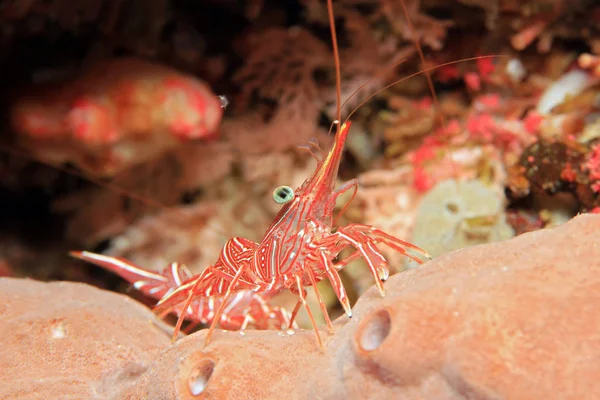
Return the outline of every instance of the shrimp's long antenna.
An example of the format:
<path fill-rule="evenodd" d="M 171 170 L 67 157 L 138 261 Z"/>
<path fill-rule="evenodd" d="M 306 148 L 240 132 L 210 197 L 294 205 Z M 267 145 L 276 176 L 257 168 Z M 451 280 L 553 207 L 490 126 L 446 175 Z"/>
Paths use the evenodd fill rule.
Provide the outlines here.
<path fill-rule="evenodd" d="M 423 73 L 429 72 L 447 66 L 457 64 L 464 62 L 477 60 L 482 59 L 491 58 L 508 57 L 505 55 L 484 55 L 486 56 L 481 56 L 466 58 L 454 61 L 444 63 L 419 71 L 404 77 L 393 82 L 387 85 L 368 96 L 355 107 L 349 114 L 344 121 L 347 122 L 356 111 L 365 104 L 380 93 L 397 84 L 419 75 Z M 349 98 L 349 99 L 358 93 L 357 89 Z"/>
<path fill-rule="evenodd" d="M 406 21 L 410 31 L 418 53 L 423 67 L 425 66 L 425 57 L 420 42 L 408 13 L 405 2 L 404 0 L 400 0 L 404 15 Z M 446 127 L 445 118 L 438 99 L 431 76 L 428 70 L 424 70 L 424 71 L 433 100 L 435 109 L 437 109 L 439 113 L 440 119 L 442 123 L 442 127 Z"/>
<path fill-rule="evenodd" d="M 69 175 L 83 179 L 101 188 L 109 190 L 119 194 L 127 198 L 138 201 L 143 204 L 154 207 L 162 211 L 172 211 L 186 219 L 190 218 L 186 214 L 182 212 L 177 208 L 180 204 L 169 205 L 165 204 L 143 195 L 114 184 L 102 180 L 88 173 L 77 170 L 76 169 L 41 159 L 33 157 L 22 150 L 9 147 L 0 143 L 0 150 L 5 152 L 28 160 L 32 160 L 37 163 L 44 166 L 55 169 Z M 215 227 L 209 228 L 219 234 L 228 236 L 224 231 Z"/>
<path fill-rule="evenodd" d="M 339 52 L 335 22 L 332 0 L 327 0 L 327 5 L 330 29 L 331 31 L 332 44 L 334 56 L 336 79 L 336 103 L 337 107 L 336 111 L 337 129 L 338 134 L 341 126 L 340 122 L 341 120 L 341 78 Z"/>
<path fill-rule="evenodd" d="M 173 208 L 154 200 L 116 185 L 106 182 L 87 173 L 82 172 L 78 170 L 55 163 L 32 157 L 24 151 L 0 144 L 0 149 L 8 153 L 27 159 L 32 160 L 39 164 L 61 171 L 65 173 L 88 181 L 97 186 L 110 190 L 137 201 L 165 210 L 169 210 Z"/>

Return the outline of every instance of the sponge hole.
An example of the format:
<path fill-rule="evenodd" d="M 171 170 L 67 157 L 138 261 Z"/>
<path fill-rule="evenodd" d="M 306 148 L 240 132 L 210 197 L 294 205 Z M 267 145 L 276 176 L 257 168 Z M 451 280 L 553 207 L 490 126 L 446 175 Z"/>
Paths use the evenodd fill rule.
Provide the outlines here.
<path fill-rule="evenodd" d="M 359 332 L 358 343 L 361 349 L 365 351 L 373 351 L 379 348 L 390 334 L 391 326 L 391 318 L 389 312 L 385 309 L 383 309 L 373 314 L 363 323 L 363 327 Z"/>
<path fill-rule="evenodd" d="M 212 359 L 202 359 L 198 364 L 191 372 L 188 379 L 188 388 L 190 393 L 194 396 L 198 396 L 204 392 L 208 384 L 208 382 L 214 371 L 215 363 Z"/>

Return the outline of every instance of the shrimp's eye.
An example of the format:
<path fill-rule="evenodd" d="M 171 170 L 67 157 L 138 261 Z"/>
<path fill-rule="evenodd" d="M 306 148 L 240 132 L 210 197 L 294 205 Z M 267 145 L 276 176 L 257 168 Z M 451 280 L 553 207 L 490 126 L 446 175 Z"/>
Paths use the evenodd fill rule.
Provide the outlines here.
<path fill-rule="evenodd" d="M 294 198 L 294 192 L 292 188 L 288 186 L 279 186 L 274 190 L 273 194 L 273 198 L 276 203 L 281 204 L 285 204 L 293 200 Z"/>

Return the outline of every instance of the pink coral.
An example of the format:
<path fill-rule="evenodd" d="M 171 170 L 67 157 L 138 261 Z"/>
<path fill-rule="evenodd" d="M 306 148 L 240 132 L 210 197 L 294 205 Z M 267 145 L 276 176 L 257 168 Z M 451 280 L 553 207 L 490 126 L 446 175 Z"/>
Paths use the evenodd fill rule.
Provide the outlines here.
<path fill-rule="evenodd" d="M 438 80 L 442 82 L 447 82 L 451 81 L 456 80 L 460 77 L 461 73 L 456 65 L 448 65 L 440 68 L 436 70 L 436 72 L 438 76 Z"/>
<path fill-rule="evenodd" d="M 477 73 L 473 72 L 467 72 L 469 73 L 465 73 L 464 78 L 465 83 L 469 89 L 476 91 L 480 91 L 482 87 L 481 86 L 481 79 L 479 75 Z"/>
<path fill-rule="evenodd" d="M 110 145 L 119 139 L 119 134 L 113 114 L 109 108 L 110 104 L 103 104 L 85 96 L 73 101 L 72 108 L 67 114 L 65 119 L 68 127 L 72 130 L 73 137 L 81 142 L 90 143 L 94 143 Z"/>
<path fill-rule="evenodd" d="M 476 61 L 478 72 L 482 79 L 485 79 L 496 70 L 496 66 L 493 58 L 486 57 L 484 58 L 478 58 Z"/>
<path fill-rule="evenodd" d="M 570 163 L 566 163 L 565 167 L 561 173 L 560 178 L 568 182 L 575 182 L 577 178 L 577 174 Z"/>
<path fill-rule="evenodd" d="M 589 171 L 589 175 L 590 179 L 595 180 L 600 180 L 600 144 L 596 144 L 598 145 L 593 146 L 585 164 L 585 168 Z"/>
<path fill-rule="evenodd" d="M 587 171 L 589 179 L 591 180 L 591 189 L 596 193 L 600 193 L 600 144 L 595 144 L 597 145 L 592 146 L 591 150 L 587 156 L 584 164 L 583 165 L 583 169 Z"/>
<path fill-rule="evenodd" d="M 544 119 L 544 118 L 541 114 L 534 110 L 530 110 L 532 111 L 528 112 L 524 120 L 523 121 L 526 131 L 532 134 L 536 134 L 538 131 Z"/>
<path fill-rule="evenodd" d="M 496 130 L 496 126 L 495 122 L 493 118 L 490 114 L 485 113 L 472 116 L 467 120 L 466 124 L 466 128 L 471 135 L 472 138 L 476 140 L 482 140 L 485 142 L 491 142 L 495 136 Z"/>
<path fill-rule="evenodd" d="M 483 94 L 474 99 L 473 104 L 476 105 L 480 105 L 484 108 L 490 110 L 496 110 L 500 108 L 502 102 L 499 94 L 495 93 L 490 93 L 488 94 Z"/>
<path fill-rule="evenodd" d="M 415 166 L 413 170 L 413 186 L 417 191 L 419 193 L 425 193 L 433 187 L 433 183 L 431 178 L 424 168 L 420 166 Z"/>

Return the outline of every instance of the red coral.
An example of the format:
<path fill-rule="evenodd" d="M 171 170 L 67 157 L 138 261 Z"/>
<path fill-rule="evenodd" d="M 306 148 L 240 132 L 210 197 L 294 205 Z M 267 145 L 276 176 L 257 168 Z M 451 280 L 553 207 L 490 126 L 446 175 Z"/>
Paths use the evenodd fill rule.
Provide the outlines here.
<path fill-rule="evenodd" d="M 543 121 L 543 116 L 536 111 L 532 109 L 523 120 L 525 130 L 532 134 L 536 134 L 539 128 Z"/>
<path fill-rule="evenodd" d="M 491 74 L 495 71 L 496 67 L 492 58 L 487 57 L 485 58 L 477 58 L 476 62 L 480 77 L 484 79 L 485 79 Z"/>
<path fill-rule="evenodd" d="M 425 169 L 424 164 L 437 156 L 437 150 L 441 147 L 441 143 L 436 137 L 429 136 L 424 139 L 420 147 L 410 153 L 409 158 L 410 161 L 413 165 L 413 186 L 418 192 L 423 193 L 427 192 L 433 186 L 434 182 Z"/>
<path fill-rule="evenodd" d="M 486 94 L 478 96 L 476 100 L 474 102 L 481 104 L 483 106 L 488 109 L 496 109 L 500 107 L 501 103 L 500 99 L 500 95 L 495 93 L 493 94 Z"/>
<path fill-rule="evenodd" d="M 435 158 L 436 152 L 435 154 L 436 148 L 440 144 L 434 143 L 435 139 L 429 137 L 424 140 L 422 145 L 412 152 L 409 157 L 412 164 L 417 165 L 421 165 L 426 162 L 430 160 Z"/>
<path fill-rule="evenodd" d="M 440 128 L 437 129 L 434 136 L 441 139 L 445 138 L 450 137 L 459 133 L 462 129 L 460 121 L 456 119 L 452 119 L 446 124 Z M 435 142 L 439 145 L 441 144 L 438 139 L 432 138 L 428 138 L 425 140 L 429 139 L 433 142 Z"/>
<path fill-rule="evenodd" d="M 462 75 L 465 83 L 468 88 L 474 91 L 480 91 L 482 88 L 482 81 L 487 81 L 492 73 L 495 71 L 496 67 L 493 62 L 492 58 L 481 58 L 476 60 L 477 66 L 477 71 L 466 72 Z M 462 74 L 456 65 L 449 65 L 439 69 L 439 80 L 444 82 L 459 79 Z"/>
<path fill-rule="evenodd" d="M 314 102 L 314 108 L 318 109 L 324 104 L 320 96 L 321 88 L 314 79 L 315 72 L 319 70 L 326 70 L 331 67 L 332 63 L 330 52 L 326 45 L 309 31 L 303 28 L 271 28 L 247 36 L 243 40 L 243 49 L 242 56 L 246 58 L 244 65 L 234 74 L 233 81 L 241 85 L 242 93 L 245 99 L 251 99 L 253 92 L 264 98 L 275 100 L 281 105 L 287 105 L 299 96 Z"/>
<path fill-rule="evenodd" d="M 572 167 L 571 163 L 566 163 L 565 167 L 561 173 L 560 178 L 568 182 L 575 182 L 577 177 L 577 173 L 576 172 Z"/>
<path fill-rule="evenodd" d="M 439 81 L 444 83 L 459 79 L 461 74 L 457 66 L 455 65 L 448 65 L 437 69 L 438 79 Z"/>
<path fill-rule="evenodd" d="M 66 120 L 66 124 L 71 131 L 74 138 L 83 142 L 91 144 L 108 144 L 115 143 L 119 138 L 119 134 L 113 110 L 110 109 L 110 104 L 103 104 L 87 96 L 84 96 L 75 100 L 72 105 L 72 109 L 67 113 Z"/>
<path fill-rule="evenodd" d="M 494 134 L 496 131 L 496 124 L 494 120 L 491 115 L 486 113 L 482 113 L 471 117 L 467 120 L 466 127 L 470 134 L 472 138 L 482 140 L 486 142 L 491 142 L 494 138 Z"/>
<path fill-rule="evenodd" d="M 37 102 L 32 99 L 25 99 L 13 105 L 11 112 L 11 118 L 13 126 L 19 131 L 24 132 L 33 139 L 57 139 L 65 136 L 68 129 L 62 117 L 68 108 L 66 104 L 59 104 L 57 100 L 53 103 L 43 103 Z M 38 97 L 43 97 L 45 94 L 38 94 Z"/>
<path fill-rule="evenodd" d="M 593 146 L 590 153 L 589 153 L 585 162 L 583 166 L 586 171 L 587 169 L 590 180 L 595 181 L 591 187 L 594 192 L 600 193 L 600 144 L 596 144 L 598 145 Z"/>
<path fill-rule="evenodd" d="M 496 146 L 508 151 L 518 151 L 521 147 L 521 142 L 518 136 L 513 132 L 509 130 L 505 129 L 500 129 L 500 131 L 495 135 L 494 142 Z"/>
<path fill-rule="evenodd" d="M 429 175 L 426 171 L 424 167 L 419 166 L 415 166 L 413 170 L 413 187 L 420 193 L 424 193 L 430 190 L 433 185 L 433 181 Z"/>
<path fill-rule="evenodd" d="M 480 91 L 481 89 L 481 81 L 480 77 L 477 73 L 473 72 L 469 72 L 464 75 L 464 79 L 465 83 L 469 89 L 476 91 Z"/>
<path fill-rule="evenodd" d="M 214 98 L 207 98 L 206 94 L 193 85 L 191 85 L 189 80 L 182 77 L 174 77 L 165 79 L 159 103 L 164 111 L 163 118 L 170 132 L 182 139 L 195 139 L 211 133 L 211 129 L 204 125 L 203 122 L 214 103 Z"/>

